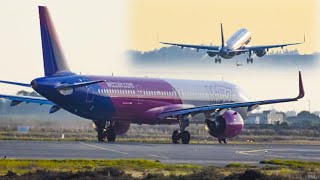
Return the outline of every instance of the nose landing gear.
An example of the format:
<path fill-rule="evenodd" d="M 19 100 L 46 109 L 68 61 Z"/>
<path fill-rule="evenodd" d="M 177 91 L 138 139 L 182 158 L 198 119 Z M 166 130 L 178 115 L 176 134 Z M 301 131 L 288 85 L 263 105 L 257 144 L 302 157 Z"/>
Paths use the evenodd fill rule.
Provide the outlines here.
<path fill-rule="evenodd" d="M 215 59 L 215 63 L 217 63 L 221 64 L 221 57 L 220 59 L 219 54 Z"/>

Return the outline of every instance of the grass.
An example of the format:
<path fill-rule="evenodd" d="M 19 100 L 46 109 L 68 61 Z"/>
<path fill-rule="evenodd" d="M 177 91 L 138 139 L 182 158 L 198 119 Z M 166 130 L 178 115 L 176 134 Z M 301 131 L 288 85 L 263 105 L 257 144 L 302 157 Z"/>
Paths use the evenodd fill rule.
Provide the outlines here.
<path fill-rule="evenodd" d="M 158 179 L 197 179 L 201 178 L 206 179 L 220 179 L 240 177 L 261 177 L 269 179 L 307 179 L 311 177 L 318 180 L 320 176 L 319 166 L 320 168 L 320 162 L 295 161 L 291 160 L 277 160 L 279 159 L 262 161 L 260 162 L 266 166 L 259 167 L 248 164 L 234 163 L 229 164 L 224 167 L 209 166 L 209 167 L 187 164 L 164 164 L 157 160 L 130 159 L 106 160 L 30 160 L 8 159 L 2 159 L 0 162 L 0 179 L 10 171 L 10 173 L 21 175 L 25 175 L 26 180 L 31 178 L 30 173 L 41 174 L 46 178 L 46 174 L 50 174 L 52 176 L 58 176 L 59 173 L 68 173 L 72 178 L 76 174 L 89 174 L 92 179 L 92 173 L 99 174 L 104 173 L 108 170 L 107 168 L 122 172 L 129 177 L 140 179 L 151 177 L 158 177 Z"/>
<path fill-rule="evenodd" d="M 287 166 L 293 168 L 320 168 L 320 162 L 301 161 L 299 160 L 285 160 L 275 159 L 273 160 L 264 160 L 259 163 L 264 164 L 269 164 L 274 165 Z"/>
<path fill-rule="evenodd" d="M 2 159 L 0 162 L 0 175 L 5 175 L 9 170 L 19 174 L 23 174 L 29 172 L 34 172 L 38 170 L 46 170 L 64 172 L 72 171 L 73 172 L 91 170 L 95 170 L 107 167 L 110 167 L 125 171 L 132 172 L 151 172 L 162 171 L 172 173 L 193 172 L 193 171 L 201 168 L 201 166 L 187 164 L 179 165 L 168 164 L 164 164 L 159 161 L 145 160 L 141 159 L 117 160 L 26 160 L 6 159 Z"/>
<path fill-rule="evenodd" d="M 227 165 L 224 167 L 229 168 L 256 168 L 257 166 L 252 165 L 248 164 L 238 163 L 231 163 Z"/>

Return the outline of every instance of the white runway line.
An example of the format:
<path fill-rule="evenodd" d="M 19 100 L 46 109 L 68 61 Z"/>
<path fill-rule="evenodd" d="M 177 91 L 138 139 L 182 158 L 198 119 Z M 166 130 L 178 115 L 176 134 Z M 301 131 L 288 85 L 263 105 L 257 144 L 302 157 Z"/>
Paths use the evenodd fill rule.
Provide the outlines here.
<path fill-rule="evenodd" d="M 171 158 L 163 156 L 156 155 L 150 154 L 147 155 L 150 156 L 160 158 L 167 159 L 171 159 Z"/>
<path fill-rule="evenodd" d="M 81 144 L 92 147 L 99 149 L 100 149 L 113 152 L 122 154 L 126 154 L 126 155 L 129 153 L 119 151 L 106 148 L 94 145 L 81 142 Z"/>

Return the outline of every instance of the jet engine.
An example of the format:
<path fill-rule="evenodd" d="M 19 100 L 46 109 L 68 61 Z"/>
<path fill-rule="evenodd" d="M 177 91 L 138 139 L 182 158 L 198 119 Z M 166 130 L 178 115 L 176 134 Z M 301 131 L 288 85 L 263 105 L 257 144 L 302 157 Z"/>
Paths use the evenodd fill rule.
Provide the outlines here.
<path fill-rule="evenodd" d="M 265 55 L 266 54 L 266 50 L 262 49 L 258 49 L 260 50 L 256 50 L 254 53 L 259 57 L 261 57 Z"/>
<path fill-rule="evenodd" d="M 130 123 L 124 122 L 120 122 L 116 121 L 114 125 L 114 128 L 116 135 L 122 135 L 126 133 L 129 129 L 130 127 Z"/>
<path fill-rule="evenodd" d="M 209 57 L 213 57 L 217 55 L 217 53 L 215 52 L 207 51 L 207 53 Z"/>
<path fill-rule="evenodd" d="M 210 120 L 208 118 L 205 122 L 205 130 L 212 136 L 218 138 L 231 138 L 236 136 L 240 134 L 243 128 L 244 124 L 243 119 L 239 113 L 233 110 L 228 110 L 222 115 L 214 118 Z"/>

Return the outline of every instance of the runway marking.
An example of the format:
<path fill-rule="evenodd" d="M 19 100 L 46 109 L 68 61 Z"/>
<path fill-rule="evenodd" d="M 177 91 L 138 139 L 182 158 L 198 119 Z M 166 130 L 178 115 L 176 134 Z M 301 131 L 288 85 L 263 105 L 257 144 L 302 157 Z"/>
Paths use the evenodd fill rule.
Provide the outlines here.
<path fill-rule="evenodd" d="M 268 149 L 257 149 L 259 150 L 255 150 L 241 151 L 236 151 L 236 153 L 246 155 L 252 155 L 257 156 L 261 154 L 250 154 L 252 153 L 264 151 L 268 151 Z"/>
<path fill-rule="evenodd" d="M 104 150 L 113 152 L 122 154 L 126 154 L 126 155 L 129 153 L 119 151 L 106 148 L 105 148 L 98 146 L 94 145 L 81 142 L 81 144 L 92 147 Z"/>
<path fill-rule="evenodd" d="M 156 157 L 166 159 L 171 159 L 171 158 L 163 156 L 156 155 L 150 154 L 147 155 L 149 156 Z"/>

